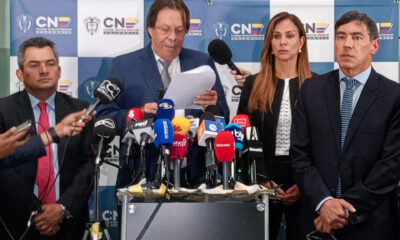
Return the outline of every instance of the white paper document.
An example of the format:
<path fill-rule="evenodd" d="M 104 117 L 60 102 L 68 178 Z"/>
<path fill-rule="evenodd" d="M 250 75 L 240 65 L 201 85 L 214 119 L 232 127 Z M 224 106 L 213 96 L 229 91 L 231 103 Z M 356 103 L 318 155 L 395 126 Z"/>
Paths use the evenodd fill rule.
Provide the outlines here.
<path fill-rule="evenodd" d="M 210 90 L 214 86 L 216 78 L 216 74 L 211 67 L 207 65 L 204 65 L 185 72 L 175 74 L 172 76 L 172 80 L 163 98 L 171 99 L 175 105 L 175 109 L 201 109 L 202 107 L 194 104 L 193 102 L 197 96 L 202 94 L 204 90 Z"/>

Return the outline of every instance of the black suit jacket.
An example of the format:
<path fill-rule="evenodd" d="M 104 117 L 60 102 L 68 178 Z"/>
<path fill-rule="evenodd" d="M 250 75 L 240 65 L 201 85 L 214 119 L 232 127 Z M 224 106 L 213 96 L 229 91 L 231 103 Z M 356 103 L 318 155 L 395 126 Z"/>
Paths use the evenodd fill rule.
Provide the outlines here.
<path fill-rule="evenodd" d="M 263 143 L 263 149 L 264 157 L 263 161 L 257 161 L 257 176 L 258 182 L 264 182 L 267 180 L 273 180 L 279 182 L 279 184 L 284 183 L 276 180 L 281 178 L 283 176 L 276 176 L 276 172 L 275 166 L 273 163 L 273 158 L 275 157 L 276 139 L 276 132 L 284 87 L 284 81 L 279 79 L 272 104 L 272 112 L 265 113 L 258 111 L 254 111 L 253 113 L 249 113 L 248 108 L 248 103 L 254 82 L 257 74 L 248 77 L 243 88 L 237 113 L 240 114 L 247 114 L 250 119 L 251 125 L 256 126 L 260 134 L 260 139 Z M 297 77 L 290 80 L 289 85 L 290 102 L 292 111 L 292 115 L 299 89 L 298 80 Z M 285 179 L 290 179 L 289 182 L 285 182 L 285 188 L 291 187 L 294 183 L 292 179 L 291 172 L 287 172 L 288 176 L 282 178 Z"/>
<path fill-rule="evenodd" d="M 67 145 L 67 138 L 62 138 L 58 145 L 58 157 L 60 172 L 60 197 L 58 201 L 66 207 L 72 214 L 73 218 L 63 221 L 60 232 L 54 237 L 49 239 L 67 239 L 68 235 L 72 239 L 77 239 L 82 237 L 84 227 L 84 223 L 88 220 L 88 197 L 92 189 L 91 184 L 93 179 L 94 167 L 94 158 L 90 147 L 92 130 L 92 124 L 90 123 L 81 134 L 71 137 Z M 37 158 L 32 155 L 31 159 L 24 160 L 25 163 L 0 171 L 0 212 L 1 216 L 14 236 L 18 238 L 26 228 L 26 224 L 31 213 L 35 206 L 39 201 L 33 193 L 37 168 Z M 30 101 L 26 90 L 11 95 L 5 98 L 0 99 L 0 132 L 4 132 L 12 126 L 18 125 L 28 119 L 35 120 Z M 60 122 L 69 113 L 77 111 L 87 107 L 87 103 L 81 100 L 73 98 L 62 93 L 57 92 L 55 98 L 55 111 L 56 123 Z M 26 237 L 26 239 L 42 239 L 35 230 L 31 230 Z M 5 231 L 4 226 L 0 226 L 0 239 L 8 239 Z M 32 136 L 36 134 L 35 127 L 31 131 Z"/>
<path fill-rule="evenodd" d="M 340 109 L 340 92 L 338 70 L 307 80 L 303 85 L 299 95 L 293 120 L 291 141 L 292 145 L 291 152 L 295 178 L 307 204 L 302 206 L 300 215 L 303 235 L 313 230 L 313 219 L 317 216 L 315 209 L 320 201 L 329 196 L 335 196 L 335 190 L 339 168 L 337 162 L 341 163 L 343 198 L 354 206 L 358 212 L 352 218 L 353 222 L 335 233 L 339 239 L 397 239 L 395 209 L 395 188 L 399 180 L 400 172 L 400 85 L 377 73 L 373 69 L 363 89 L 352 115 L 342 152 L 340 148 L 341 122 Z"/>

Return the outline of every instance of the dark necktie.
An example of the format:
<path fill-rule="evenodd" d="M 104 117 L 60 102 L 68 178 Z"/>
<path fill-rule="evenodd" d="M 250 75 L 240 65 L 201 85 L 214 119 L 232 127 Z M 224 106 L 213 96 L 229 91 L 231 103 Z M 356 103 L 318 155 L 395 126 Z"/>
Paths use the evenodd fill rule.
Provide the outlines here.
<path fill-rule="evenodd" d="M 355 88 L 360 83 L 356 80 L 351 78 L 350 79 L 344 78 L 341 80 L 343 81 L 347 84 L 346 85 L 342 100 L 341 113 L 341 150 L 343 150 L 344 143 L 345 141 L 349 123 L 352 115 L 353 96 L 353 92 Z M 340 198 L 342 196 L 341 171 L 341 165 L 339 162 L 338 167 L 337 187 L 336 190 L 336 197 Z"/>

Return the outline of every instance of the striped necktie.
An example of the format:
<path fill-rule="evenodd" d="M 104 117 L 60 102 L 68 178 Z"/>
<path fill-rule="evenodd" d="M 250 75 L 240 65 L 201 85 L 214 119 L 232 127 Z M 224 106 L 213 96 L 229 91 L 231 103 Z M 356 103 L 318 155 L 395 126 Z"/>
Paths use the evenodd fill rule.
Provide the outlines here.
<path fill-rule="evenodd" d="M 342 100 L 341 111 L 341 150 L 343 150 L 344 143 L 345 141 L 349 123 L 352 115 L 353 101 L 353 92 L 358 85 L 359 82 L 356 80 L 351 78 L 347 79 L 348 78 L 343 78 L 342 81 L 344 81 L 346 85 Z M 336 197 L 340 198 L 342 195 L 342 188 L 341 169 L 341 165 L 342 164 L 338 163 L 338 175 L 337 180 Z"/>

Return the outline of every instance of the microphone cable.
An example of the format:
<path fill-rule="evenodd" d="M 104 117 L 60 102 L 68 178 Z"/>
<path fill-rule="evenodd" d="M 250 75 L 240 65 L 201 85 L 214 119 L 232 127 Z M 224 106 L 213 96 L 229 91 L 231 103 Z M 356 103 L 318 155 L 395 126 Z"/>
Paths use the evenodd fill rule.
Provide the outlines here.
<path fill-rule="evenodd" d="M 137 240 L 141 240 L 146 232 L 150 226 L 156 215 L 160 209 L 162 205 L 163 201 L 167 199 L 166 197 L 168 193 L 168 187 L 170 184 L 169 179 L 169 175 L 167 175 L 166 184 L 166 189 L 164 193 L 162 198 L 158 200 L 158 202 L 156 207 L 151 214 L 149 218 L 146 222 L 144 226 L 136 239 Z"/>

